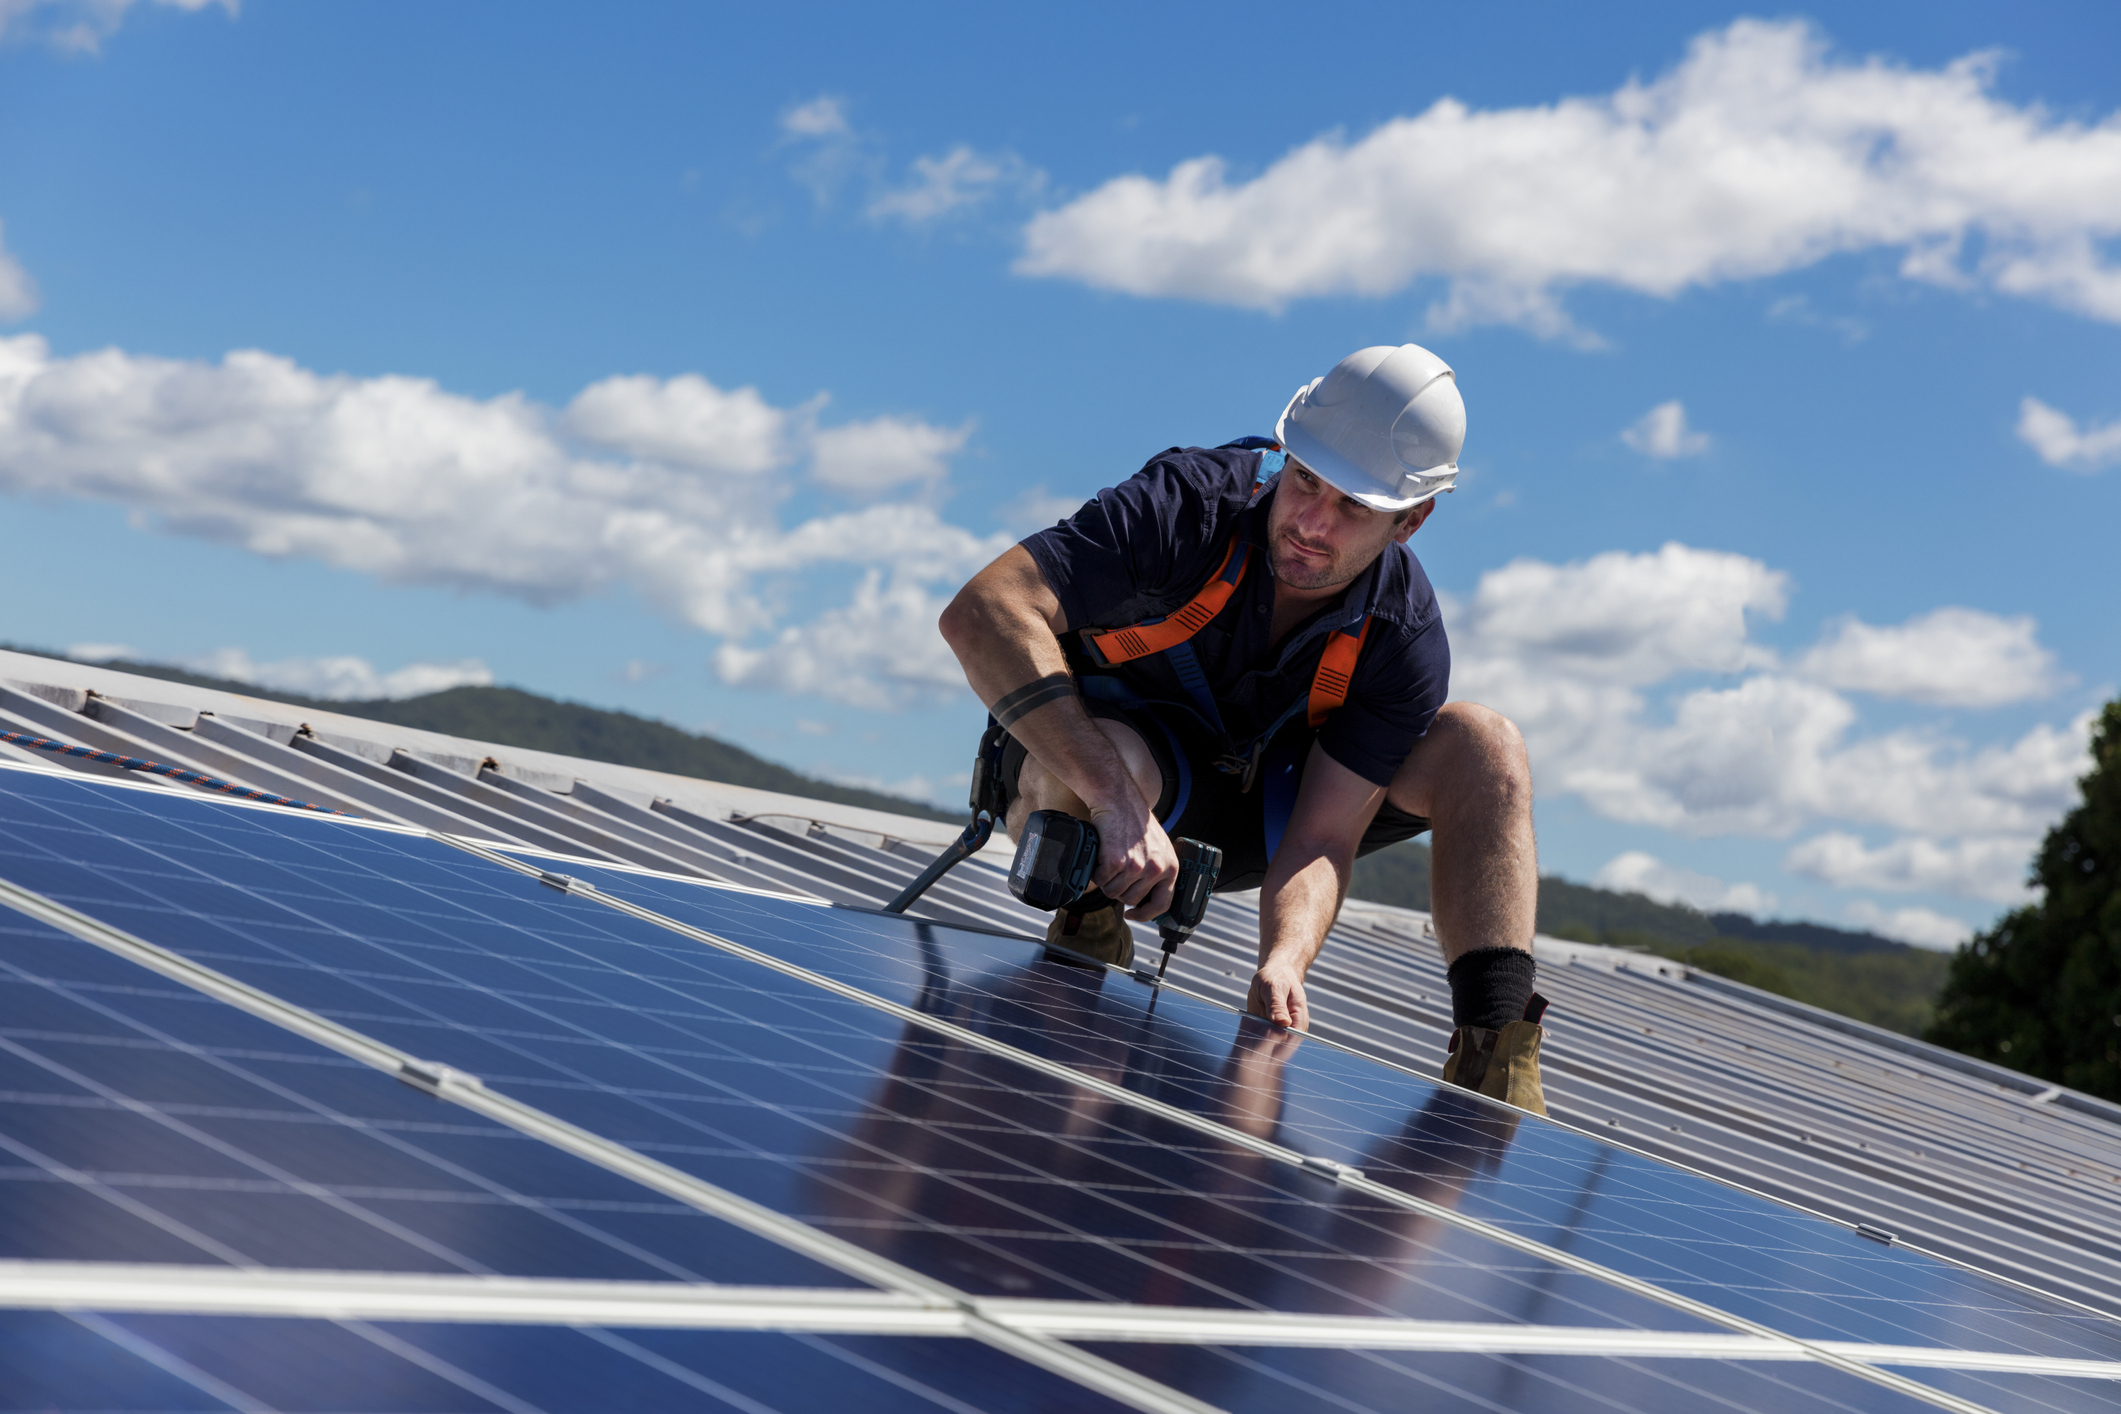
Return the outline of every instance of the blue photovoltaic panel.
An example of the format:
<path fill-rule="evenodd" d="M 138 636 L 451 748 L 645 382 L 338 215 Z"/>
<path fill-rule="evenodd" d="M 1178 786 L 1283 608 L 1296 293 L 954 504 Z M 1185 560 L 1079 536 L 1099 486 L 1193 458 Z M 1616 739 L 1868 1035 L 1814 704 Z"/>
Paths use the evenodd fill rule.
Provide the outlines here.
<path fill-rule="evenodd" d="M 423 839 L 291 816 L 31 779 L 46 805 L 13 794 L 0 866 L 14 880 L 413 1053 L 458 1067 L 553 1113 L 960 1287 L 987 1294 L 1473 1320 L 1692 1328 L 1669 1308 L 1544 1263 L 961 1043 Z M 1023 985 L 1059 1005 L 1100 976 L 1051 964 L 1024 975 Z"/>
<path fill-rule="evenodd" d="M 1840 1371 L 1812 1363 L 1516 1355 L 1156 1346 L 1113 1344 L 1086 1346 L 1095 1353 L 1234 1414 L 1493 1414 L 1582 1414 L 1594 1410 L 1648 1414 L 1652 1411 L 1756 1410 L 1784 1414 L 1934 1414 L 1934 1406 Z"/>
<path fill-rule="evenodd" d="M 172 1411 L 280 1410 L 292 1414 L 736 1414 L 836 1410 L 851 1414 L 1006 1414 L 1016 1410 L 1116 1414 L 1122 1407 L 1094 1392 L 969 1340 L 456 1324 L 340 1322 L 289 1319 L 0 1311 L 0 1410 L 36 1410 L 43 1414 L 168 1414 Z"/>
<path fill-rule="evenodd" d="M 831 1269 L 523 1135 L 426 1096 L 392 1078 L 21 915 L 0 908 L 0 1257 L 17 1259 L 244 1264 L 270 1267 L 824 1286 L 860 1285 Z"/>
<path fill-rule="evenodd" d="M 1270 1118 L 1272 1138 L 1288 1147 L 1355 1165 L 1383 1183 L 1802 1338 L 1989 1350 L 2121 1361 L 2121 1325 L 1914 1252 L 1873 1242 L 1834 1224 L 1555 1125 L 1519 1120 L 1504 1108 L 1387 1066 L 1232 1015 L 1220 1007 L 1166 990 L 1150 1013 L 1151 990 L 1111 972 L 1100 987 L 1035 987 L 1041 946 L 847 909 L 827 908 L 622 871 L 568 864 L 559 868 L 644 907 L 1201 1114 L 1234 1123 Z"/>

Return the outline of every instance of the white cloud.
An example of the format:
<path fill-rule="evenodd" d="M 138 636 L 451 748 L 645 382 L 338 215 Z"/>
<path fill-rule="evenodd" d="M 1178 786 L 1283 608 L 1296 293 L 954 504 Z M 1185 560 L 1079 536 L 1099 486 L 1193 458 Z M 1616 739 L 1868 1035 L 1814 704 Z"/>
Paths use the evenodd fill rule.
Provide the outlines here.
<path fill-rule="evenodd" d="M 852 130 L 846 117 L 843 101 L 832 95 L 822 95 L 808 102 L 791 108 L 782 114 L 780 123 L 783 133 L 790 138 L 819 139 L 849 134 Z"/>
<path fill-rule="evenodd" d="M 0 239 L 0 322 L 17 322 L 32 316 L 40 306 L 40 296 L 36 283 L 15 257 L 4 249 L 4 239 Z M 0 20 L 4 20 L 4 11 L 0 11 Z"/>
<path fill-rule="evenodd" d="M 2087 474 L 2121 462 L 2121 419 L 2095 426 L 2081 428 L 2073 418 L 2031 396 L 2023 398 L 2016 433 L 2047 465 Z"/>
<path fill-rule="evenodd" d="M 1663 903 L 1688 905 L 1704 912 L 1728 911 L 1757 914 L 1774 907 L 1775 897 L 1749 882 L 1733 884 L 1666 863 L 1643 851 L 1628 851 L 1615 857 L 1599 870 L 1593 881 L 1597 886 L 1621 892 L 1639 893 Z"/>
<path fill-rule="evenodd" d="M 1868 900 L 1857 900 L 1846 909 L 1847 918 L 1858 925 L 1889 938 L 1933 951 L 1953 951 L 1973 933 L 1974 929 L 1960 920 L 1922 908 L 1885 909 Z"/>
<path fill-rule="evenodd" d="M 1903 892 L 1930 892 L 2011 904 L 2026 902 L 2034 893 L 2025 884 L 2030 860 L 2040 840 L 2034 834 L 1949 840 L 1913 836 L 1898 838 L 1874 850 L 1856 835 L 1832 830 L 1798 843 L 1784 857 L 1784 869 L 1840 887 Z"/>
<path fill-rule="evenodd" d="M 480 659 L 414 663 L 389 672 L 379 672 L 369 660 L 355 656 L 302 657 L 258 664 L 241 648 L 223 648 L 212 653 L 173 660 L 173 665 L 198 674 L 248 683 L 276 691 L 331 700 L 405 699 L 462 686 L 488 686 L 494 681 L 491 671 Z"/>
<path fill-rule="evenodd" d="M 752 386 L 724 392 L 696 374 L 684 374 L 665 381 L 642 375 L 611 377 L 582 390 L 565 411 L 565 428 L 575 436 L 641 458 L 717 472 L 756 475 L 779 467 L 794 459 L 793 441 L 808 407 L 793 413 L 769 405 Z"/>
<path fill-rule="evenodd" d="M 960 143 L 941 157 L 920 156 L 912 162 L 912 176 L 903 186 L 879 192 L 868 205 L 866 215 L 876 220 L 895 219 L 911 225 L 927 224 L 981 204 L 998 192 L 1010 192 L 1023 199 L 1034 199 L 1045 186 L 1046 175 L 1011 152 L 984 154 Z"/>
<path fill-rule="evenodd" d="M 1779 619 L 1786 604 L 1787 576 L 1747 557 L 1669 543 L 1653 553 L 1608 552 L 1569 566 L 1522 559 L 1483 575 L 1473 598 L 1448 619 L 1455 644 L 1463 637 L 1478 645 L 1478 656 L 1519 663 L 1534 673 L 1626 684 L 1648 684 L 1685 671 L 1733 672 L 1774 662 L 1771 652 L 1749 642 L 1747 614 Z"/>
<path fill-rule="evenodd" d="M 2121 273 L 2100 244 L 2121 233 L 2121 119 L 2074 123 L 1993 95 L 1994 55 L 1976 53 L 1936 70 L 1829 58 L 1823 38 L 1805 22 L 1743 20 L 1696 38 L 1677 67 L 1648 84 L 1631 80 L 1609 95 L 1485 112 L 1445 98 L 1417 116 L 1392 119 L 1353 142 L 1336 133 L 1307 142 L 1246 181 L 1214 155 L 1183 161 L 1163 179 L 1120 177 L 1028 223 L 1019 271 L 1140 295 L 1186 298 L 1275 310 L 1304 297 L 1391 295 L 1426 277 L 1449 282 L 1430 319 L 1442 328 L 1499 320 L 1555 337 L 1576 333 L 1560 301 L 1570 287 L 1597 282 L 1653 296 L 1799 269 L 1842 251 L 1900 249 L 1905 278 L 2034 297 L 2098 319 L 2121 321 Z"/>
<path fill-rule="evenodd" d="M 1891 627 L 1872 626 L 1849 617 L 1838 620 L 1797 665 L 1798 672 L 1830 687 L 1941 705 L 1988 707 L 2045 696 L 2057 687 L 2052 654 L 2037 642 L 2037 625 L 2029 615 L 2006 618 L 1963 607 L 1944 607 Z"/>
<path fill-rule="evenodd" d="M 1522 560 L 1485 575 L 1468 603 L 1445 607 L 1454 650 L 1453 695 L 1486 703 L 1510 715 L 1525 733 L 1542 790 L 1572 793 L 1609 818 L 1694 834 L 1784 835 L 1829 820 L 1935 837 L 2024 835 L 2040 831 L 2071 803 L 2085 760 L 2089 714 L 2063 727 L 2037 726 L 2016 741 L 1975 746 L 1920 727 L 1863 735 L 1855 706 L 1828 686 L 1779 671 L 1774 654 L 1748 639 L 1746 615 L 1781 613 L 1785 577 L 1746 557 L 1668 545 L 1654 555 L 1606 554 L 1572 566 Z M 1659 711 L 1645 690 L 1700 672 L 1734 677 L 1735 682 L 1680 688 Z"/>
<path fill-rule="evenodd" d="M 962 449 L 974 429 L 970 422 L 955 428 L 945 428 L 907 418 L 886 416 L 818 431 L 813 437 L 814 475 L 821 483 L 852 494 L 871 495 L 910 483 L 936 483 L 948 475 L 948 458 Z"/>
<path fill-rule="evenodd" d="M 102 40 L 117 30 L 136 0 L 0 0 L 0 38 L 41 38 L 59 50 L 87 53 L 98 52 Z M 217 6 L 232 16 L 238 12 L 238 0 L 153 0 L 157 4 L 193 12 Z"/>
<path fill-rule="evenodd" d="M 715 654 L 716 671 L 728 682 L 749 687 L 818 694 L 862 708 L 887 708 L 913 701 L 942 701 L 966 690 L 962 668 L 934 628 L 948 597 L 903 574 L 887 581 L 881 571 L 871 569 L 860 581 L 850 602 L 802 625 L 788 626 L 760 647 L 726 642 Z"/>
<path fill-rule="evenodd" d="M 1674 459 L 1702 454 L 1709 450 L 1711 439 L 1707 434 L 1689 428 L 1682 403 L 1676 399 L 1655 406 L 1635 423 L 1620 434 L 1623 442 L 1633 450 L 1658 459 Z"/>
<path fill-rule="evenodd" d="M 783 525 L 778 510 L 800 483 L 795 465 L 816 443 L 804 409 L 773 409 L 748 390 L 725 394 L 701 378 L 608 380 L 586 391 L 563 416 L 513 393 L 482 402 L 416 378 L 321 376 L 266 352 L 236 351 L 217 364 L 155 359 L 113 350 L 55 359 L 38 336 L 0 339 L 0 491 L 68 496 L 123 505 L 142 522 L 275 558 L 306 558 L 395 582 L 453 586 L 548 604 L 624 587 L 684 623 L 736 641 L 781 630 L 787 586 L 815 586 L 836 567 L 860 579 L 856 598 L 802 642 L 819 651 L 852 620 L 891 604 L 898 651 L 806 669 L 813 690 L 874 705 L 935 696 L 946 647 L 911 605 L 930 604 L 1007 546 L 1006 536 L 980 536 L 945 522 L 928 506 L 887 502 Z M 893 424 L 904 446 L 929 449 L 922 476 L 968 429 L 930 429 L 903 418 Z M 836 451 L 835 475 L 856 464 Z"/>

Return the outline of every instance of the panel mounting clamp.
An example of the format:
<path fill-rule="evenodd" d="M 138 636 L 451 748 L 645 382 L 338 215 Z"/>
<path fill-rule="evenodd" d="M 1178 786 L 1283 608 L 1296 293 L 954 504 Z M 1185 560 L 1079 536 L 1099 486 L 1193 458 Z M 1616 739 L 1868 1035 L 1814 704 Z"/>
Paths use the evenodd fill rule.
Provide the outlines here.
<path fill-rule="evenodd" d="M 476 1076 L 443 1064 L 414 1059 L 406 1059 L 399 1064 L 397 1078 L 419 1090 L 439 1097 L 445 1087 L 450 1086 L 484 1089 L 483 1082 Z"/>
<path fill-rule="evenodd" d="M 1303 1156 L 1300 1165 L 1303 1169 L 1338 1182 L 1361 1181 L 1365 1176 L 1359 1168 L 1319 1156 Z"/>

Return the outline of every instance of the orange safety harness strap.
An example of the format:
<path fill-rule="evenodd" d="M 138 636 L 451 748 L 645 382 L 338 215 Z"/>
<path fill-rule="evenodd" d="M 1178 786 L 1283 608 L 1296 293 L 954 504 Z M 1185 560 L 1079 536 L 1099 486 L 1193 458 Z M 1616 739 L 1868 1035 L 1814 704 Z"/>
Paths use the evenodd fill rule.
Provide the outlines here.
<path fill-rule="evenodd" d="M 1185 606 L 1163 619 L 1105 632 L 1086 631 L 1081 639 L 1096 650 L 1091 655 L 1107 667 L 1165 651 L 1189 640 L 1222 610 L 1240 582 L 1249 563 L 1252 547 L 1247 543 L 1239 555 L 1240 540 L 1234 536 L 1216 572 Z"/>
<path fill-rule="evenodd" d="M 1370 617 L 1366 614 L 1352 632 L 1347 628 L 1337 629 L 1330 634 L 1313 679 L 1308 698 L 1308 724 L 1315 729 L 1323 725 L 1330 713 L 1344 703 L 1370 624 Z"/>
<path fill-rule="evenodd" d="M 1100 666 L 1110 666 L 1181 648 L 1225 607 L 1248 567 L 1253 547 L 1234 536 L 1216 572 L 1183 608 L 1165 618 L 1111 631 L 1083 630 L 1080 640 Z M 1367 614 L 1357 623 L 1330 632 L 1307 697 L 1307 720 L 1314 730 L 1324 724 L 1331 712 L 1345 703 L 1371 621 Z M 1182 681 L 1196 700 L 1207 696 L 1207 682 L 1187 649 L 1173 656 Z M 1277 722 L 1267 735 L 1271 737 L 1281 724 Z M 1217 720 L 1209 698 L 1210 718 Z"/>

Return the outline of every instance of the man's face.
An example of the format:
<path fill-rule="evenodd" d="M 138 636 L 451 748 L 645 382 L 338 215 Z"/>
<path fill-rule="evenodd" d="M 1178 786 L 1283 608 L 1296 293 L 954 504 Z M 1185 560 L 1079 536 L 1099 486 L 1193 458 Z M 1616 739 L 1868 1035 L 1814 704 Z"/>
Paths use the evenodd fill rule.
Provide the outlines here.
<path fill-rule="evenodd" d="M 1434 510 L 1434 500 L 1422 502 L 1402 521 L 1393 513 L 1375 510 L 1343 494 L 1291 457 L 1281 476 L 1270 515 L 1268 537 L 1270 561 L 1278 581 L 1294 589 L 1327 590 L 1351 582 L 1379 557 L 1388 545 L 1405 542 Z"/>

